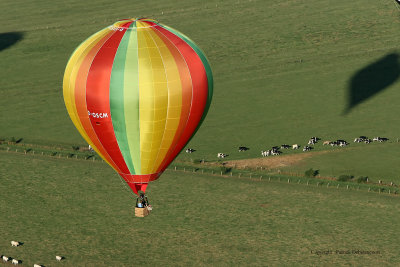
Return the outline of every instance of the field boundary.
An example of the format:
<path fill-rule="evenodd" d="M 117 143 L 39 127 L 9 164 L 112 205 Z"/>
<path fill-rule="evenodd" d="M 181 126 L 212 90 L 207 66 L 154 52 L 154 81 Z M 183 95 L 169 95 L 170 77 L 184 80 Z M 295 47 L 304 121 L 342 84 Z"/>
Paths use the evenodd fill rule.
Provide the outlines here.
<path fill-rule="evenodd" d="M 176 161 L 165 170 L 171 172 L 175 171 L 182 172 L 189 172 L 198 175 L 200 174 L 217 177 L 243 179 L 260 182 L 271 181 L 292 184 L 300 184 L 310 186 L 333 188 L 369 192 L 394 196 L 398 196 L 400 192 L 400 188 L 396 185 L 392 185 L 367 182 L 361 183 L 337 181 L 334 177 L 323 177 L 319 176 L 313 177 L 307 177 L 298 173 L 280 172 L 269 172 L 261 167 L 253 169 L 249 168 L 226 168 L 224 162 L 215 165 L 216 162 L 204 163 L 206 162 L 196 164 L 187 162 Z M 103 159 L 98 156 L 95 152 L 85 151 L 75 151 L 75 153 L 61 148 L 56 149 L 49 147 L 44 147 L 40 146 L 34 149 L 26 145 L 21 144 L 7 145 L 0 146 L 0 153 L 14 153 L 23 154 L 28 156 L 45 157 L 56 159 L 61 159 L 87 161 L 92 162 L 105 163 Z"/>

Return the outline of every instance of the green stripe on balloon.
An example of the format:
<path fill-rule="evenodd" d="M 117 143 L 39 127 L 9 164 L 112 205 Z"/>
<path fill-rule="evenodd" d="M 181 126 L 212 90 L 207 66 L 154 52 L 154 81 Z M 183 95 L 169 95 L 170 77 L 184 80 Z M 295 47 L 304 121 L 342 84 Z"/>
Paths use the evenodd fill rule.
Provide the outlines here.
<path fill-rule="evenodd" d="M 132 162 L 135 167 L 135 173 L 131 174 L 142 174 L 141 169 L 140 146 L 140 132 L 139 109 L 139 84 L 138 41 L 136 25 L 135 21 L 131 26 L 132 28 L 128 30 L 130 32 L 128 49 L 126 55 L 125 62 L 124 93 L 125 97 L 124 102 L 125 119 L 127 140 L 129 140 L 129 149 Z"/>
<path fill-rule="evenodd" d="M 128 139 L 126 133 L 126 123 L 124 107 L 124 86 L 126 63 L 126 57 L 129 41 L 130 31 L 126 31 L 126 32 L 121 41 L 114 59 L 110 82 L 110 105 L 111 117 L 115 134 L 121 153 L 128 168 L 131 173 L 135 173 L 135 169 L 132 163 L 131 155 L 129 147 Z"/>

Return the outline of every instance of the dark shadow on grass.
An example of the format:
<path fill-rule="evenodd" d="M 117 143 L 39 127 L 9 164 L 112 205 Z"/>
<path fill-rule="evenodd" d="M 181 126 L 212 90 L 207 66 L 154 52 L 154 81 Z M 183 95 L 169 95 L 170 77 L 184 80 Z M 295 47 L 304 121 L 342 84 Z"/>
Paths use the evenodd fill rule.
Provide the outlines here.
<path fill-rule="evenodd" d="M 25 35 L 21 32 L 9 32 L 7 33 L 0 33 L 0 51 L 1 51 L 8 48 L 12 46 L 18 42 L 23 39 L 23 35 Z"/>
<path fill-rule="evenodd" d="M 375 62 L 356 72 L 349 81 L 348 92 L 348 103 L 343 115 L 348 114 L 354 107 L 385 89 L 394 83 L 400 76 L 400 72 L 399 55 L 395 53 L 391 53 Z"/>

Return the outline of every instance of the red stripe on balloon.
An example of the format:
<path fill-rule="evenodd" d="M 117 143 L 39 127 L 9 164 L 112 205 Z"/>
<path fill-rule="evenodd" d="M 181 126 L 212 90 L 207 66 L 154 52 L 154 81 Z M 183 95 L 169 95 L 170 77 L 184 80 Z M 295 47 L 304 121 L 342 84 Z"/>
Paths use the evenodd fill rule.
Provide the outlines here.
<path fill-rule="evenodd" d="M 75 96 L 76 111 L 77 111 L 81 124 L 84 130 L 89 138 L 94 144 L 98 150 L 97 152 L 106 158 L 109 163 L 118 171 L 120 171 L 118 167 L 114 163 L 111 158 L 103 147 L 95 133 L 90 121 L 87 110 L 86 101 L 86 88 L 87 76 L 92 62 L 98 51 L 103 45 L 115 32 L 110 32 L 93 46 L 82 61 L 82 62 L 77 73 L 74 92 Z"/>
<path fill-rule="evenodd" d="M 159 176 L 163 173 L 161 172 L 157 173 L 147 174 L 140 175 L 134 174 L 129 174 L 119 173 L 121 177 L 123 177 L 125 181 L 129 184 L 130 183 L 147 183 L 151 181 L 153 181 L 159 178 Z"/>
<path fill-rule="evenodd" d="M 109 87 L 111 74 L 114 58 L 121 40 L 127 29 L 123 29 L 122 31 L 118 30 L 108 39 L 100 49 L 93 61 L 88 74 L 86 88 L 86 99 L 88 112 L 92 126 L 98 138 L 106 151 L 110 156 L 118 167 L 123 173 L 130 173 L 122 155 L 115 136 L 111 118 L 110 110 Z"/>
<path fill-rule="evenodd" d="M 189 140 L 196 129 L 198 124 L 200 121 L 204 111 L 207 102 L 208 90 L 208 82 L 206 73 L 202 62 L 200 58 L 197 54 L 186 42 L 176 35 L 165 29 L 159 26 L 154 26 L 154 28 L 161 32 L 164 35 L 174 44 L 184 58 L 189 70 L 192 82 L 192 97 L 190 113 L 184 130 L 171 154 L 167 157 L 158 171 L 164 171 L 165 169 L 179 153 L 184 147 Z"/>

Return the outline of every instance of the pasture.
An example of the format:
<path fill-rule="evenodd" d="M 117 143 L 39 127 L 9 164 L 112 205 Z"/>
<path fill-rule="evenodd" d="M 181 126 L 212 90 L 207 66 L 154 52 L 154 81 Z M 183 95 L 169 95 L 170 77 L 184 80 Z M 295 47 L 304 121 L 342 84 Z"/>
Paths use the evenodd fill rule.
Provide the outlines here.
<path fill-rule="evenodd" d="M 223 161 L 251 161 L 261 158 L 260 151 L 282 144 L 305 144 L 312 135 L 325 140 L 345 139 L 351 144 L 344 148 L 322 146 L 321 141 L 305 158 L 302 151 L 284 151 L 284 155 L 302 158 L 295 163 L 274 168 L 268 171 L 303 173 L 308 168 L 319 169 L 321 176 L 336 177 L 343 174 L 368 176 L 375 182 L 379 179 L 400 184 L 399 123 L 400 55 L 398 27 L 400 22 L 400 12 L 392 1 L 338 0 L 330 3 L 314 0 L 264 1 L 260 0 L 202 1 L 134 1 L 74 0 L 61 2 L 16 0 L 0 2 L 0 140 L 23 139 L 20 145 L 42 152 L 62 151 L 74 154 L 73 146 L 87 146 L 70 121 L 63 102 L 62 83 L 65 66 L 74 49 L 86 38 L 121 18 L 134 17 L 151 17 L 186 34 L 200 46 L 209 59 L 214 75 L 214 96 L 208 115 L 199 131 L 187 146 L 197 150 L 192 154 L 181 153 L 175 163 L 185 166 L 202 159 L 218 168 Z M 234 266 L 340 266 L 347 265 L 370 266 L 392 266 L 400 264 L 397 224 L 400 218 L 398 196 L 361 191 L 309 186 L 302 184 L 211 176 L 206 174 L 165 171 L 161 179 L 149 185 L 148 194 L 155 211 L 147 218 L 133 218 L 134 198 L 110 167 L 100 161 L 89 161 L 10 152 L 0 145 L 0 227 L 0 254 L 23 260 L 24 267 L 39 263 L 48 266 L 55 265 L 55 254 L 66 256 L 59 266 L 172 266 Z M 389 143 L 356 144 L 351 141 L 360 135 L 388 137 Z M 10 246 L 11 239 L 24 242 L 23 246 L 16 248 Z M 217 160 L 217 153 L 228 153 L 229 158 Z M 249 151 L 238 153 L 238 146 L 250 147 Z M 378 254 L 361 254 L 356 251 L 374 251 Z"/>
<path fill-rule="evenodd" d="M 400 218 L 398 197 L 358 191 L 264 181 L 260 182 L 247 179 L 212 177 L 205 175 L 167 171 L 161 179 L 149 186 L 148 193 L 154 209 L 150 216 L 143 218 L 133 217 L 134 199 L 113 171 L 105 163 L 42 156 L 0 151 L 0 168 L 8 172 L 1 172 L 0 203 L 4 216 L 0 216 L 0 254 L 23 260 L 23 266 L 31 266 L 35 263 L 51 266 L 120 266 L 171 266 L 207 265 L 218 266 L 325 266 L 329 265 L 392 266 L 400 263 L 398 238 L 399 234 L 394 228 Z M 10 240 L 22 241 L 23 245 L 17 248 L 10 246 Z M 58 264 L 55 260 L 57 253 L 67 258 Z M 380 254 L 361 254 L 356 251 L 375 252 Z M 315 254 L 329 250 L 333 253 L 326 255 Z M 350 254 L 340 253 L 350 250 Z"/>

